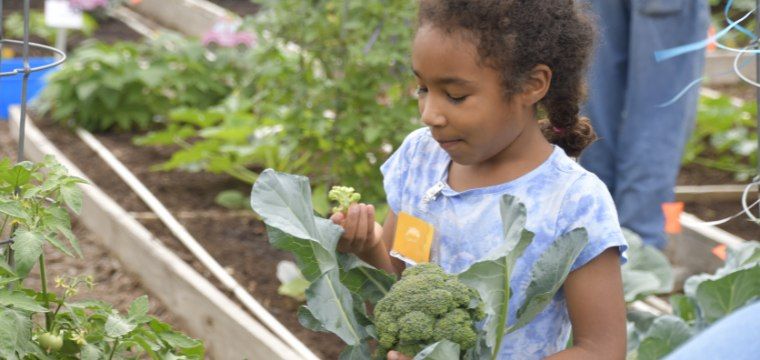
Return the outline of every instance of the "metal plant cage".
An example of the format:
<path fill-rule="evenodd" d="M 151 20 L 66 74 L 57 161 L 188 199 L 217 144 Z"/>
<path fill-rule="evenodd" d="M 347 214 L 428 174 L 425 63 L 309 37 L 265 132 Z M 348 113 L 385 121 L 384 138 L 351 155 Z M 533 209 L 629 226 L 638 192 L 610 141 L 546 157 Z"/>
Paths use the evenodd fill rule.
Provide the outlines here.
<path fill-rule="evenodd" d="M 53 47 L 29 41 L 29 26 L 30 0 L 23 0 L 23 13 L 24 31 L 22 40 L 18 40 L 6 39 L 4 35 L 3 8 L 3 0 L 0 0 L 0 53 L 5 46 L 21 47 L 22 61 L 23 67 L 9 70 L 11 71 L 0 72 L 0 77 L 5 77 L 22 76 L 21 87 L 20 114 L 20 122 L 18 138 L 17 162 L 21 163 L 24 159 L 24 150 L 25 128 L 27 105 L 27 97 L 28 85 L 30 74 L 58 66 L 66 60 L 66 54 L 62 51 Z M 55 60 L 51 63 L 35 67 L 30 67 L 29 54 L 29 48 L 35 48 L 55 54 Z M 9 265 L 13 266 L 13 250 L 10 246 L 14 240 L 10 239 L 0 241 L 0 246 L 7 245 L 8 257 Z M 0 65 L 2 65 L 2 56 L 0 55 Z M 16 227 L 11 228 L 11 235 Z"/>

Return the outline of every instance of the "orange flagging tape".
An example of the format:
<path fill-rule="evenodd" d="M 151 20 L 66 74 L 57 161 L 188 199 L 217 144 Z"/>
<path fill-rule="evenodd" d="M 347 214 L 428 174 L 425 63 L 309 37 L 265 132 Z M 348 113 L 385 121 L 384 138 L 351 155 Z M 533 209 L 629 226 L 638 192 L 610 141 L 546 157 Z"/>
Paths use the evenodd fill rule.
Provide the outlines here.
<path fill-rule="evenodd" d="M 677 234 L 681 233 L 681 229 L 680 216 L 683 211 L 684 207 L 684 202 L 669 202 L 662 204 L 662 208 L 665 218 L 665 232 L 668 234 Z"/>
<path fill-rule="evenodd" d="M 727 252 L 727 247 L 725 244 L 721 244 L 714 247 L 711 251 L 715 256 L 724 261 L 726 260 Z"/>

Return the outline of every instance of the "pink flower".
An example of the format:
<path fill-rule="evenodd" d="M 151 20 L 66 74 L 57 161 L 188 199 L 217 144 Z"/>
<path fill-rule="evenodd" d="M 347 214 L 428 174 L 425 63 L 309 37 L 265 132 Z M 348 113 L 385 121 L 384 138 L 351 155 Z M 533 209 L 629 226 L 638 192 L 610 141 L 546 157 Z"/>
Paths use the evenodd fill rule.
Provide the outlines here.
<path fill-rule="evenodd" d="M 90 11 L 95 9 L 99 7 L 106 7 L 108 4 L 108 0 L 69 0 L 70 4 L 72 8 L 84 11 Z"/>
<path fill-rule="evenodd" d="M 234 47 L 240 45 L 247 47 L 250 47 L 256 44 L 256 36 L 252 33 L 244 31 L 238 31 L 241 24 L 240 20 L 227 17 L 218 20 L 211 29 L 203 35 L 202 40 L 204 45 L 215 43 L 222 47 Z"/>

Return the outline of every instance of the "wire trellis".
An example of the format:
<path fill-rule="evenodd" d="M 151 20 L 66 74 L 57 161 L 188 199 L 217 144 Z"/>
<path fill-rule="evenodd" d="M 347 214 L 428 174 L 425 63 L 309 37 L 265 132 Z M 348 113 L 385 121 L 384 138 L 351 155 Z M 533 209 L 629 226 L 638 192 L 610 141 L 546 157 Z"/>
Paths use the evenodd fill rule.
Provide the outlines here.
<path fill-rule="evenodd" d="M 6 72 L 0 72 L 0 77 L 16 76 L 23 73 L 22 81 L 20 105 L 20 119 L 18 139 L 17 158 L 18 163 L 24 161 L 25 125 L 26 119 L 27 103 L 28 80 L 31 73 L 51 68 L 62 64 L 66 59 L 66 54 L 62 51 L 53 47 L 29 41 L 29 26 L 30 0 L 23 0 L 23 12 L 24 26 L 23 40 L 17 40 L 5 39 L 4 33 L 3 10 L 3 0 L 0 0 L 0 54 L 4 46 L 8 44 L 17 45 L 21 45 L 22 51 L 22 68 L 13 69 Z M 56 55 L 56 60 L 49 64 L 32 68 L 29 64 L 29 47 L 54 52 Z M 0 241 L 0 246 L 7 245 L 8 263 L 10 266 L 14 266 L 14 259 L 12 246 L 13 242 L 12 237 L 8 239 Z M 10 235 L 15 231 L 15 226 L 11 226 Z M 2 56 L 0 55 L 0 65 L 2 65 Z"/>

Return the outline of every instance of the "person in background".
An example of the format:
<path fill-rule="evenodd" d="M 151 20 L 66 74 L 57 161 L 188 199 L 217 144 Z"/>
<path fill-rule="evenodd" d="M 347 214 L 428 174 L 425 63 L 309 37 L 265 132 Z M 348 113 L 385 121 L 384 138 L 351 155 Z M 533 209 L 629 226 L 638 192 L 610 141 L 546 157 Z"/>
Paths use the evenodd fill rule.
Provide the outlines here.
<path fill-rule="evenodd" d="M 674 103 L 663 106 L 703 74 L 704 51 L 694 51 L 660 62 L 655 59 L 655 52 L 702 40 L 706 37 L 709 24 L 708 0 L 581 0 L 589 3 L 598 23 L 599 39 L 588 78 L 589 96 L 582 113 L 590 118 L 599 138 L 580 156 L 580 162 L 585 168 L 594 173 L 606 184 L 612 195 L 617 208 L 621 225 L 639 234 L 646 243 L 661 248 L 665 248 L 664 219 L 660 204 L 673 201 L 675 184 L 684 147 L 693 127 L 700 87 L 694 86 Z"/>

